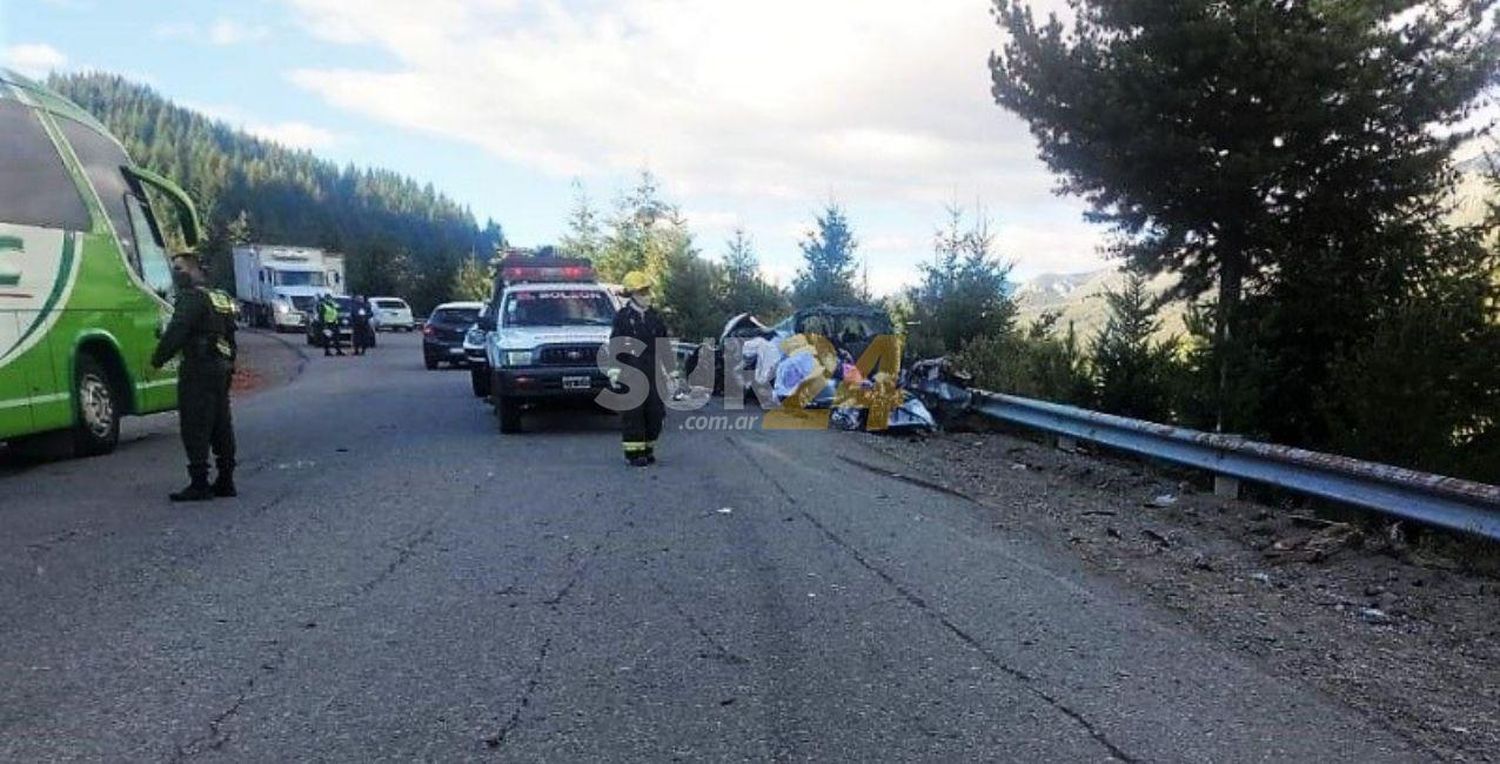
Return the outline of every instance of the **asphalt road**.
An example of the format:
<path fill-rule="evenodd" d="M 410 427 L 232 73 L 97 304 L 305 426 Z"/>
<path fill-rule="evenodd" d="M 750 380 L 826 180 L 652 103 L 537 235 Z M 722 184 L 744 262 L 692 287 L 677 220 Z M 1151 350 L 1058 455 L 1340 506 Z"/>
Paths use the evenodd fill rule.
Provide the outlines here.
<path fill-rule="evenodd" d="M 164 496 L 185 480 L 172 415 L 128 422 L 123 448 L 109 457 L 0 470 L 0 760 L 603 760 L 1410 761 L 1421 757 L 1398 737 L 1306 686 L 1275 679 L 1249 658 L 1220 651 L 1169 614 L 1084 569 L 1064 548 L 993 526 L 984 509 L 952 495 L 882 475 L 895 466 L 853 437 L 832 432 L 683 431 L 684 414 L 672 415 L 654 469 L 627 468 L 612 417 L 573 412 L 527 417 L 528 433 L 502 437 L 461 371 L 424 372 L 415 336 L 386 336 L 370 358 L 311 358 L 299 379 L 238 403 L 242 497 L 193 507 L 169 506 Z"/>

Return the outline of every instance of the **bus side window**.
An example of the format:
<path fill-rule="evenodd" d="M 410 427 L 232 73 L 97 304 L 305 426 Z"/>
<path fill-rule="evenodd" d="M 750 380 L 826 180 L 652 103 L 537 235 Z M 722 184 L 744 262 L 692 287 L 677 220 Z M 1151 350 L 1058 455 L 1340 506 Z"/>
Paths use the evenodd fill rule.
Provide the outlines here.
<path fill-rule="evenodd" d="M 4 223 L 80 231 L 86 231 L 91 227 L 87 209 L 55 146 L 44 131 L 34 112 L 19 101 L 0 99 L 0 135 L 7 136 L 0 144 L 0 223 Z"/>
<path fill-rule="evenodd" d="M 97 192 L 106 214 L 128 261 L 137 272 L 141 272 L 141 264 L 131 231 L 129 214 L 124 199 L 133 192 L 122 170 L 130 162 L 123 150 L 113 139 L 73 120 L 58 116 L 56 120 L 64 136 L 78 158 L 87 178 Z"/>
<path fill-rule="evenodd" d="M 129 195 L 124 199 L 129 216 L 139 264 L 138 274 L 151 290 L 164 300 L 170 300 L 173 290 L 171 266 L 160 232 L 149 210 L 137 195 Z"/>

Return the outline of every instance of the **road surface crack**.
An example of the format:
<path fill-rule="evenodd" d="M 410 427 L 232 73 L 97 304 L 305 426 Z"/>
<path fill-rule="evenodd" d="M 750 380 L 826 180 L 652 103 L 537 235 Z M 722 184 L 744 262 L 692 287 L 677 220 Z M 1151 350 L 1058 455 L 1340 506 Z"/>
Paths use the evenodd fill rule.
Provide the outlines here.
<path fill-rule="evenodd" d="M 233 736 L 222 727 L 239 712 L 256 685 L 256 677 L 252 675 L 244 683 L 232 702 L 222 711 L 207 721 L 208 732 L 190 740 L 186 743 L 176 745 L 171 761 L 175 764 L 194 758 L 208 751 L 219 751 Z M 268 660 L 262 662 L 260 667 L 263 672 L 276 672 L 287 657 L 287 644 L 275 643 L 277 647 L 275 654 Z"/>
<path fill-rule="evenodd" d="M 880 476 L 896 480 L 954 497 L 976 504 L 981 504 L 976 499 L 956 489 L 934 482 L 884 468 L 842 455 L 836 457 L 851 465 Z"/>
<path fill-rule="evenodd" d="M 488 748 L 497 749 L 504 743 L 508 735 L 520 724 L 523 712 L 529 705 L 532 696 L 540 685 L 543 671 L 553 639 L 549 636 L 541 645 L 522 693 L 516 702 L 511 714 L 496 733 L 484 739 L 484 743 Z"/>
<path fill-rule="evenodd" d="M 218 750 L 230 740 L 231 734 L 222 729 L 222 725 L 237 713 L 254 685 L 254 679 L 252 676 L 229 707 L 208 721 L 208 733 L 191 740 L 186 744 L 177 746 L 172 762 L 180 762 L 192 758 L 208 750 Z"/>
<path fill-rule="evenodd" d="M 602 547 L 602 543 L 593 545 L 585 557 L 562 587 L 552 596 L 542 600 L 543 604 L 555 610 L 568 596 L 585 574 L 596 554 Z"/>
<path fill-rule="evenodd" d="M 416 555 L 420 547 L 431 542 L 434 535 L 433 527 L 428 527 L 408 541 L 394 547 L 396 555 L 381 572 L 372 578 L 359 585 L 352 599 L 369 593 L 386 581 L 405 565 Z"/>
<path fill-rule="evenodd" d="M 658 580 L 653 578 L 653 583 L 671 609 L 681 618 L 712 648 L 712 652 L 700 653 L 699 657 L 716 660 L 732 665 L 745 665 L 749 663 L 748 659 L 730 650 L 711 634 L 688 612 L 683 608 L 670 590 Z"/>
<path fill-rule="evenodd" d="M 746 458 L 807 521 L 816 528 L 832 543 L 844 550 L 859 564 L 882 580 L 904 599 L 923 613 L 934 620 L 985 659 L 989 664 L 1018 681 L 1024 689 L 1076 723 L 1116 760 L 1131 763 L 1140 761 L 1119 747 L 1088 719 L 1059 698 L 1039 686 L 1037 679 L 1028 673 L 1007 663 L 943 613 L 867 558 L 852 544 L 805 509 L 794 495 L 759 460 L 746 451 Z M 938 488 L 946 493 L 953 493 L 948 489 Z M 856 462 L 852 462 L 857 466 L 866 467 Z M 877 469 L 887 475 L 892 473 Z"/>
<path fill-rule="evenodd" d="M 255 686 L 256 676 L 252 675 L 243 684 L 242 688 L 228 708 L 208 721 L 208 733 L 176 746 L 172 762 L 182 762 L 208 751 L 221 749 L 232 736 L 222 729 L 223 724 L 236 715 Z M 393 547 L 397 554 L 377 575 L 359 585 L 351 596 L 335 604 L 321 608 L 317 612 L 321 613 L 344 606 L 375 589 L 392 576 L 414 556 L 422 545 L 430 543 L 435 531 L 429 526 L 406 542 Z M 260 664 L 260 671 L 268 673 L 277 672 L 286 659 L 290 647 L 289 643 L 277 642 L 277 650 L 273 656 Z M 302 630 L 315 628 L 317 620 L 303 621 Z M 271 500 L 266 506 L 274 505 L 284 499 L 284 495 Z"/>

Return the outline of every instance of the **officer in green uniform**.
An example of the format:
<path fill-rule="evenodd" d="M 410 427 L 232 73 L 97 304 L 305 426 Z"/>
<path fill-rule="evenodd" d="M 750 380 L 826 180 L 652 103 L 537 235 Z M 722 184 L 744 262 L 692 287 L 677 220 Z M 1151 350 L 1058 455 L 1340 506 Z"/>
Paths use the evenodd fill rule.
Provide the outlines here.
<path fill-rule="evenodd" d="M 235 446 L 229 395 L 236 352 L 234 300 L 226 294 L 206 287 L 206 277 L 196 254 L 191 252 L 175 254 L 172 264 L 176 292 L 173 317 L 159 341 L 150 363 L 158 369 L 180 353 L 182 358 L 178 374 L 179 411 L 181 436 L 188 457 L 189 486 L 169 496 L 172 501 L 200 501 L 238 495 L 234 484 Z M 217 476 L 211 485 L 208 480 L 208 460 L 210 448 L 216 458 Z"/>
<path fill-rule="evenodd" d="M 330 349 L 335 350 L 338 356 L 345 355 L 342 348 L 339 317 L 339 307 L 331 294 L 324 294 L 317 306 L 325 334 L 323 347 L 325 357 L 331 355 Z"/>

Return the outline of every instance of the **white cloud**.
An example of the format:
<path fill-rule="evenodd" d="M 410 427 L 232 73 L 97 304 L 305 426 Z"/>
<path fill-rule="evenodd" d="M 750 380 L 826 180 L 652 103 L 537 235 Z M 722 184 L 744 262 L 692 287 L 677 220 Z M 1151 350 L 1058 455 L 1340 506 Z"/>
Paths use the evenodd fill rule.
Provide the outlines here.
<path fill-rule="evenodd" d="M 193 21 L 176 21 L 159 24 L 153 30 L 154 35 L 160 39 L 177 40 L 196 42 L 207 42 L 217 46 L 229 46 L 266 39 L 270 34 L 270 28 L 263 25 L 247 24 L 227 18 L 221 17 L 203 27 Z"/>
<path fill-rule="evenodd" d="M 247 133 L 291 148 L 313 150 L 324 149 L 344 141 L 344 136 L 336 132 L 300 121 L 261 122 L 254 119 L 243 109 L 234 105 L 201 103 L 183 100 L 182 106 L 212 119 L 221 121 Z"/>
<path fill-rule="evenodd" d="M 735 227 L 743 225 L 741 215 L 732 211 L 690 208 L 682 211 L 683 215 L 694 230 L 705 230 L 715 232 L 723 232 L 732 231 Z"/>
<path fill-rule="evenodd" d="M 285 121 L 268 124 L 246 124 L 242 126 L 245 131 L 262 138 L 276 142 L 292 148 L 315 150 L 324 149 L 336 144 L 342 139 L 335 132 L 306 123 L 297 121 Z"/>
<path fill-rule="evenodd" d="M 812 208 L 833 197 L 853 209 L 877 203 L 914 216 L 954 198 L 981 198 L 1001 218 L 1075 219 L 1083 204 L 1053 197 L 1054 179 L 1036 158 L 1035 144 L 1020 120 L 992 103 L 987 57 L 1003 41 L 984 1 L 932 0 L 918 8 L 905 0 L 764 0 L 754 3 L 706 3 L 699 0 L 501 0 L 367 0 L 357 5 L 337 0 L 284 0 L 297 9 L 308 32 L 326 41 L 377 48 L 392 58 L 386 67 L 303 68 L 288 73 L 292 82 L 344 110 L 406 129 L 469 143 L 501 159 L 556 177 L 616 178 L 649 164 L 673 196 L 689 205 L 737 206 L 747 201 Z M 1069 261 L 1091 256 L 1097 229 L 1072 221 L 1050 231 L 1069 240 Z M 925 255 L 928 223 L 912 233 Z M 1038 11 L 1064 6 L 1061 0 L 1046 0 Z"/>
<path fill-rule="evenodd" d="M 222 46 L 262 40 L 269 36 L 269 30 L 266 26 L 254 25 L 245 25 L 229 19 L 221 18 L 214 22 L 207 31 L 207 37 L 213 44 Z"/>
<path fill-rule="evenodd" d="M 50 71 L 62 68 L 68 60 L 64 54 L 50 45 L 38 43 L 11 45 L 0 50 L 0 63 L 25 75 L 38 78 L 46 76 Z"/>
<path fill-rule="evenodd" d="M 1000 37 L 982 2 L 951 0 L 929 3 L 918 12 L 899 0 L 843 0 L 811 4 L 795 0 L 767 0 L 757 3 L 702 3 L 695 0 L 644 0 L 576 5 L 544 0 L 485 3 L 478 0 L 373 0 L 355 6 L 335 0 L 289 0 L 303 11 L 311 30 L 328 40 L 376 44 L 397 59 L 395 69 L 304 69 L 292 72 L 292 81 L 341 107 L 403 126 L 474 143 L 503 158 L 562 176 L 624 171 L 649 163 L 681 193 L 711 192 L 799 199 L 835 190 L 839 196 L 924 199 L 957 188 L 990 188 L 987 198 L 1046 193 L 1051 182 L 1033 158 L 1034 148 L 1019 121 L 1004 114 L 990 99 L 986 57 Z"/>
<path fill-rule="evenodd" d="M 195 22 L 187 21 L 171 21 L 158 24 L 153 28 L 152 33 L 157 39 L 172 40 L 189 40 L 198 39 L 200 35 L 199 27 Z"/>

